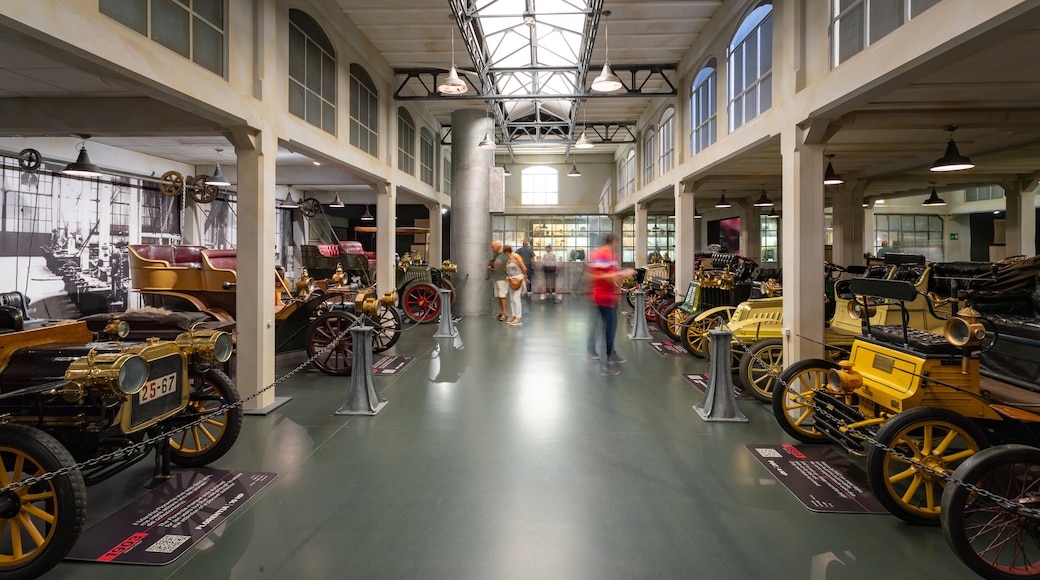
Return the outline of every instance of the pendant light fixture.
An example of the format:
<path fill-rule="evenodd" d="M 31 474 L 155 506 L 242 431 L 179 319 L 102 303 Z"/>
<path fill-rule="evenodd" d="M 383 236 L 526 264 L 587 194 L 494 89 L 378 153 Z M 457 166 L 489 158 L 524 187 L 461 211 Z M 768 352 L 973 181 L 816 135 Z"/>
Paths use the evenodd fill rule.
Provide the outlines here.
<path fill-rule="evenodd" d="M 333 201 L 329 206 L 331 208 L 342 208 L 346 206 L 341 200 L 339 194 L 337 192 Z"/>
<path fill-rule="evenodd" d="M 506 176 L 511 176 L 512 174 L 507 165 L 503 165 L 503 175 Z"/>
<path fill-rule="evenodd" d="M 722 194 L 719 200 L 714 207 L 718 209 L 723 209 L 732 207 L 732 204 L 726 200 L 725 195 L 725 190 L 723 190 Z"/>
<path fill-rule="evenodd" d="M 491 120 L 492 126 L 489 132 L 486 132 L 483 140 L 478 145 L 479 149 L 494 150 L 496 147 L 496 143 L 490 138 L 494 133 L 494 121 L 490 115 L 490 104 L 489 102 L 486 112 L 486 119 Z"/>
<path fill-rule="evenodd" d="M 695 211 L 693 217 L 696 220 L 702 219 L 703 215 L 697 210 L 695 205 Z"/>
<path fill-rule="evenodd" d="M 374 216 L 370 213 L 369 208 L 369 207 L 366 203 L 366 208 L 364 214 L 359 218 L 363 221 L 374 221 Z"/>
<path fill-rule="evenodd" d="M 287 196 L 286 200 L 282 202 L 279 206 L 280 209 L 296 209 L 299 207 L 298 203 L 293 200 L 292 194 L 290 189 Z"/>
<path fill-rule="evenodd" d="M 944 206 L 946 205 L 946 201 L 939 197 L 937 193 L 936 189 L 933 185 L 930 196 L 922 203 L 922 207 L 933 207 Z"/>
<path fill-rule="evenodd" d="M 765 213 L 765 218 L 774 220 L 779 219 L 780 215 L 779 215 L 774 206 L 767 215 Z"/>
<path fill-rule="evenodd" d="M 568 171 L 567 176 L 570 177 L 579 177 L 582 175 L 576 166 L 577 165 L 572 163 L 572 168 Z"/>
<path fill-rule="evenodd" d="M 100 177 L 103 175 L 99 167 L 91 162 L 86 150 L 85 145 L 86 140 L 89 139 L 89 135 L 79 135 L 83 140 L 80 144 L 79 154 L 76 161 L 67 165 L 62 171 L 62 174 L 83 177 Z"/>
<path fill-rule="evenodd" d="M 601 12 L 604 19 L 605 39 L 605 62 L 601 74 L 594 79 L 590 89 L 596 92 L 613 92 L 621 89 L 623 85 L 619 78 L 612 72 L 609 62 L 609 27 L 607 20 L 611 13 L 608 9 Z"/>
<path fill-rule="evenodd" d="M 835 172 L 832 162 L 833 154 L 827 156 L 829 160 L 825 172 L 824 181 L 824 185 L 839 185 L 845 182 L 840 175 Z"/>
<path fill-rule="evenodd" d="M 944 156 L 936 160 L 931 167 L 929 171 L 938 172 L 947 172 L 964 170 L 974 168 L 975 164 L 968 157 L 961 155 L 953 138 L 953 133 L 958 129 L 958 125 L 948 125 L 943 129 L 951 134 L 950 136 Z"/>
<path fill-rule="evenodd" d="M 583 129 L 579 139 L 575 142 L 574 147 L 577 149 L 588 149 L 593 147 L 593 143 L 587 138 L 586 131 L 587 122 L 586 113 L 586 104 L 579 102 L 582 110 L 583 124 Z"/>
<path fill-rule="evenodd" d="M 861 204 L 864 209 L 869 208 L 871 207 L 871 203 L 869 200 L 865 199 L 864 199 Z"/>
<path fill-rule="evenodd" d="M 465 81 L 460 78 L 458 74 L 454 59 L 454 25 L 450 26 L 451 50 L 451 66 L 447 78 L 437 86 L 438 92 L 448 95 L 460 95 L 468 92 L 468 86 Z M 454 24 L 454 18 L 452 15 L 452 21 Z"/>
<path fill-rule="evenodd" d="M 769 199 L 764 188 L 763 188 L 759 199 L 753 203 L 753 206 L 762 208 L 765 207 L 774 207 L 774 202 Z"/>
<path fill-rule="evenodd" d="M 222 148 L 214 148 L 218 155 L 218 160 L 213 175 L 209 177 L 205 180 L 205 184 L 208 185 L 220 187 L 226 187 L 231 185 L 230 181 L 225 178 L 220 168 L 219 157 L 223 150 Z"/>

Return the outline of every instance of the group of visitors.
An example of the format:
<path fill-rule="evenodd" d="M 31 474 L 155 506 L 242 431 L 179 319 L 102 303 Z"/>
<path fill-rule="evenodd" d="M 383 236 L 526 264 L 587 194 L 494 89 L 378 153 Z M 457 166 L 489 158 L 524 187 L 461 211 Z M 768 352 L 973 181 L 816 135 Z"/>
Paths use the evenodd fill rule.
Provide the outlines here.
<path fill-rule="evenodd" d="M 611 233 L 606 233 L 602 240 L 602 244 L 591 253 L 585 272 L 592 315 L 590 319 L 587 347 L 588 357 L 600 362 L 600 375 L 618 375 L 620 371 L 615 365 L 627 361 L 615 351 L 614 342 L 617 326 L 618 287 L 622 278 L 633 275 L 635 270 L 621 268 L 615 252 L 617 238 Z M 499 310 L 493 317 L 512 326 L 522 325 L 522 292 L 531 290 L 531 275 L 534 268 L 534 252 L 526 239 L 522 243 L 522 247 L 514 252 L 511 246 L 496 240 L 490 244 L 495 257 L 487 265 L 493 284 L 493 291 Z M 550 244 L 542 258 L 542 268 L 545 275 L 545 291 L 542 296 L 551 295 L 557 303 L 561 300 L 556 288 L 557 259 Z M 597 347 L 601 327 L 604 345 L 601 356 Z"/>

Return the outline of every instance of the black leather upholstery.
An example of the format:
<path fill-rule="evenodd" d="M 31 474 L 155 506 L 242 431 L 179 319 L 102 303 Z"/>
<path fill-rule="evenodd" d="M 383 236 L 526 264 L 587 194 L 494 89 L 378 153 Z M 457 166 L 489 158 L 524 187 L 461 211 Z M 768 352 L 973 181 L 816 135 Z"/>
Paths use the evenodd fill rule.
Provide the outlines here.
<path fill-rule="evenodd" d="M 949 343 L 943 335 L 936 334 L 922 330 L 911 328 L 907 328 L 907 345 L 914 350 L 927 354 L 940 355 L 956 355 L 961 353 L 961 349 Z M 875 339 L 897 345 L 904 345 L 903 327 L 898 325 L 876 325 L 870 327 L 870 335 Z"/>

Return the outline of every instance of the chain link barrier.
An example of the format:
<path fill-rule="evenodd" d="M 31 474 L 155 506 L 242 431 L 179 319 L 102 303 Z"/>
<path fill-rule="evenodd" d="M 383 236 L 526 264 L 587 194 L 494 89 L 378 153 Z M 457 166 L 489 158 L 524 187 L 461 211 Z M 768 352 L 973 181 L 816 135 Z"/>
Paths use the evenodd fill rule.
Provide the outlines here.
<path fill-rule="evenodd" d="M 111 452 L 76 464 L 11 483 L 1 488 L 0 492 L 12 491 L 38 483 L 67 475 L 75 471 L 80 471 L 135 455 L 140 452 L 145 452 L 147 448 L 171 438 L 178 433 L 191 429 L 215 417 L 220 416 L 237 407 L 241 407 L 297 374 L 334 347 L 349 334 L 351 329 L 362 325 L 360 317 L 349 327 L 308 359 L 259 391 L 234 403 L 227 403 L 215 410 L 203 415 L 191 422 L 171 431 L 165 432 Z"/>

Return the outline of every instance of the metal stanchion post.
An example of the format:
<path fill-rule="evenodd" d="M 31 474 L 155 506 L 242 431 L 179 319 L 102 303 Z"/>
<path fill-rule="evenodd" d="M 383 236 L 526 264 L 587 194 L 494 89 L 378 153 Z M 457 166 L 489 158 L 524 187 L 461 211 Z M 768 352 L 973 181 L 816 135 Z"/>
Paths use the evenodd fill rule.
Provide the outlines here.
<path fill-rule="evenodd" d="M 353 364 L 348 397 L 344 403 L 334 414 L 339 415 L 375 415 L 387 404 L 386 400 L 380 398 L 375 389 L 372 349 L 372 336 L 373 326 L 358 326 L 350 329 L 354 347 L 353 356 Z"/>
<path fill-rule="evenodd" d="M 451 308 L 451 290 L 440 287 L 439 292 L 440 307 L 439 322 L 437 331 L 433 336 L 434 338 L 453 337 L 457 336 L 458 332 L 453 322 Z"/>
<path fill-rule="evenodd" d="M 748 418 L 742 414 L 737 407 L 733 385 L 730 364 L 730 353 L 732 334 L 729 330 L 709 330 L 711 354 L 709 383 L 704 402 L 693 407 L 703 420 L 712 421 L 747 422 Z"/>
<path fill-rule="evenodd" d="M 652 339 L 648 329 L 645 308 L 645 294 L 642 290 L 633 291 L 634 301 L 634 307 L 633 315 L 634 323 L 632 331 L 628 336 L 631 340 L 648 340 Z"/>

